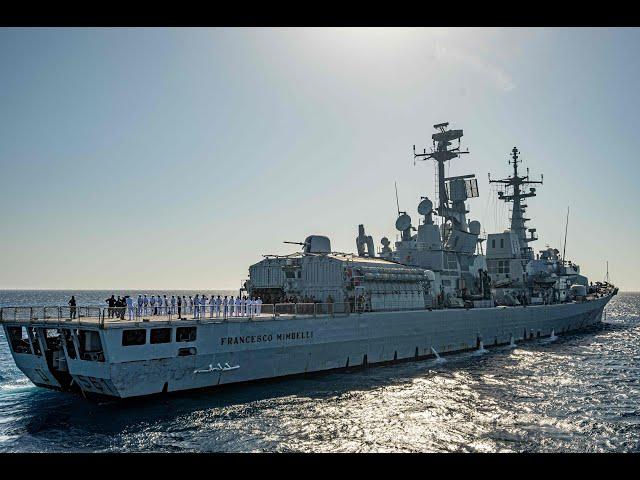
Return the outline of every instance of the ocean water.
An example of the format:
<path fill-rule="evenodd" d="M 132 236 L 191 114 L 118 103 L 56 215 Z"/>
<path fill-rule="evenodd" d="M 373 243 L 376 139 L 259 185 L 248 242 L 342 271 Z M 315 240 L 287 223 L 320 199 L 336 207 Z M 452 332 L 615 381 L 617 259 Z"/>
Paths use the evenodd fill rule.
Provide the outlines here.
<path fill-rule="evenodd" d="M 430 360 L 377 367 L 350 372 L 317 374 L 307 377 L 125 401 L 91 402 L 78 397 L 34 387 L 14 365 L 4 335 L 0 332 L 0 452 L 251 452 L 255 451 L 376 452 L 491 452 L 514 451 L 541 452 L 640 452 L 640 293 L 620 293 L 608 306 L 604 324 L 580 333 L 521 344 L 514 349 L 495 348 L 482 355 L 464 354 L 447 357 L 445 362 Z M 54 305 L 66 301 L 72 292 L 38 291 L 0 291 L 0 305 Z M 108 292 L 74 292 L 80 304 L 101 304 Z"/>

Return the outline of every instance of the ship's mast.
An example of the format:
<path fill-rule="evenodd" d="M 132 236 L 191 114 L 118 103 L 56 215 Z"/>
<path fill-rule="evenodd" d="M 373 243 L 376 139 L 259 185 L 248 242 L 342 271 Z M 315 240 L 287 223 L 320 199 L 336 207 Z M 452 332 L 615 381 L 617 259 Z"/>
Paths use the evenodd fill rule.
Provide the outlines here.
<path fill-rule="evenodd" d="M 533 249 L 527 243 L 537 240 L 536 229 L 532 228 L 527 229 L 526 224 L 530 219 L 523 217 L 526 211 L 527 205 L 521 202 L 523 199 L 536 196 L 536 189 L 532 186 L 526 194 L 523 187 L 533 184 L 543 184 L 543 178 L 541 175 L 541 180 L 530 180 L 528 169 L 525 176 L 518 176 L 518 164 L 523 161 L 519 158 L 519 152 L 515 146 L 511 152 L 511 159 L 508 163 L 513 165 L 513 175 L 505 179 L 493 180 L 492 181 L 489 174 L 489 182 L 503 184 L 512 191 L 506 193 L 502 191 L 498 191 L 498 198 L 506 202 L 513 202 L 510 230 L 516 234 L 520 243 L 521 257 L 525 259 L 533 259 Z M 530 236 L 527 236 L 528 229 Z"/>
<path fill-rule="evenodd" d="M 449 161 L 469 152 L 460 150 L 460 139 L 463 135 L 463 130 L 447 130 L 449 122 L 433 125 L 439 132 L 432 135 L 433 145 L 432 151 L 428 154 L 424 148 L 423 153 L 415 153 L 415 145 L 413 146 L 414 154 L 414 159 L 423 160 L 432 159 L 436 161 L 438 172 L 438 206 L 436 210 L 438 215 L 452 221 L 456 229 L 466 231 L 465 218 L 466 210 L 464 204 L 467 196 L 451 199 L 447 186 L 447 182 L 454 180 L 464 181 L 462 185 L 465 188 L 464 179 L 470 179 L 476 175 L 467 175 L 456 177 L 447 178 L 445 175 L 445 162 Z M 453 140 L 458 140 L 458 146 L 454 148 L 449 148 Z M 469 195 L 470 198 L 477 195 L 477 184 L 475 184 L 475 195 Z"/>

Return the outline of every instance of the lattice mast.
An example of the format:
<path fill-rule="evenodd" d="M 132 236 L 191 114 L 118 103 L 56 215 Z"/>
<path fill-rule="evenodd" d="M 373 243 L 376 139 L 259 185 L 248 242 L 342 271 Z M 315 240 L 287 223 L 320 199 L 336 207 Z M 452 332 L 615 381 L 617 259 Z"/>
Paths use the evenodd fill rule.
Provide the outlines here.
<path fill-rule="evenodd" d="M 474 174 L 451 177 L 445 177 L 445 163 L 464 154 L 468 154 L 468 151 L 460 151 L 460 139 L 463 135 L 463 130 L 451 130 L 447 129 L 449 122 L 433 125 L 439 132 L 432 135 L 433 147 L 431 152 L 416 153 L 415 146 L 413 146 L 414 154 L 414 161 L 432 159 L 437 163 L 437 188 L 438 204 L 436 211 L 438 215 L 452 222 L 455 229 L 467 231 L 465 214 L 468 213 L 463 202 L 468 198 L 478 197 L 477 182 Z M 451 142 L 458 140 L 458 146 L 451 148 Z M 451 185 L 453 181 L 456 188 L 452 192 Z"/>
<path fill-rule="evenodd" d="M 524 192 L 526 186 L 534 184 L 543 184 L 543 174 L 540 180 L 530 180 L 528 167 L 526 176 L 518 176 L 518 164 L 523 162 L 519 157 L 520 152 L 515 146 L 511 152 L 511 159 L 507 162 L 513 166 L 513 175 L 505 179 L 496 180 L 492 180 L 489 173 L 489 182 L 503 184 L 506 186 L 506 193 L 502 191 L 498 191 L 498 196 L 500 200 L 513 203 L 510 230 L 516 234 L 519 240 L 522 258 L 527 259 L 533 259 L 533 249 L 527 244 L 538 239 L 535 228 L 527 228 L 526 224 L 530 219 L 525 217 L 527 205 L 522 202 L 524 199 L 536 196 L 536 187 L 530 187 L 528 193 Z M 529 236 L 526 235 L 528 230 Z"/>

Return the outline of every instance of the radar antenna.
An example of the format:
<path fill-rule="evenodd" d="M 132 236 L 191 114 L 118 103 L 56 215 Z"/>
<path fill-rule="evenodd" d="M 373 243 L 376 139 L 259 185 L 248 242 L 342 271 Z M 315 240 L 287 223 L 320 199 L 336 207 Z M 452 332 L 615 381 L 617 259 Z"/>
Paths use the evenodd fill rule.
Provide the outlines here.
<path fill-rule="evenodd" d="M 463 129 L 453 130 L 448 129 L 449 123 L 445 122 L 433 126 L 439 132 L 432 134 L 433 146 L 428 153 L 424 148 L 422 153 L 416 153 L 415 145 L 413 146 L 414 162 L 432 159 L 437 163 L 438 206 L 436 211 L 438 215 L 452 221 L 457 229 L 466 230 L 466 222 L 465 215 L 467 211 L 464 202 L 469 198 L 478 197 L 477 181 L 474 174 L 446 178 L 445 173 L 445 163 L 464 154 L 468 154 L 469 150 L 461 151 L 460 140 L 463 135 Z M 457 147 L 449 148 L 454 140 L 458 141 Z"/>

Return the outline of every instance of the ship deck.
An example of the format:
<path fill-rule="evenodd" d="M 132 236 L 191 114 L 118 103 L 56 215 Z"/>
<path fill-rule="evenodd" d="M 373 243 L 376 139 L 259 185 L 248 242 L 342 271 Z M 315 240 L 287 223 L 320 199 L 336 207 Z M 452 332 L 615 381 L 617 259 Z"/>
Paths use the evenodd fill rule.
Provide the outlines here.
<path fill-rule="evenodd" d="M 129 311 L 124 311 L 124 318 L 119 317 L 114 309 L 99 307 L 76 307 L 74 317 L 71 307 L 52 307 L 32 306 L 4 307 L 0 308 L 0 323 L 18 325 L 26 325 L 53 328 L 67 328 L 80 326 L 98 328 L 123 328 L 138 326 L 186 324 L 259 322 L 278 319 L 283 320 L 301 318 L 332 317 L 341 317 L 364 313 L 375 313 L 384 314 L 393 312 L 428 311 L 433 309 L 423 308 L 419 309 L 395 308 L 391 306 L 387 309 L 376 311 L 365 310 L 349 303 L 313 304 L 299 304 L 262 304 L 260 313 L 254 312 L 241 315 L 230 314 L 222 311 L 217 314 L 207 307 L 204 315 L 195 316 L 190 312 L 180 316 L 171 311 L 157 314 L 133 312 L 130 319 Z M 584 303 L 616 293 L 612 290 L 605 293 L 587 296 Z M 489 308 L 534 308 L 546 305 L 509 306 L 488 307 Z M 444 310 L 456 311 L 460 309 L 449 308 Z"/>

